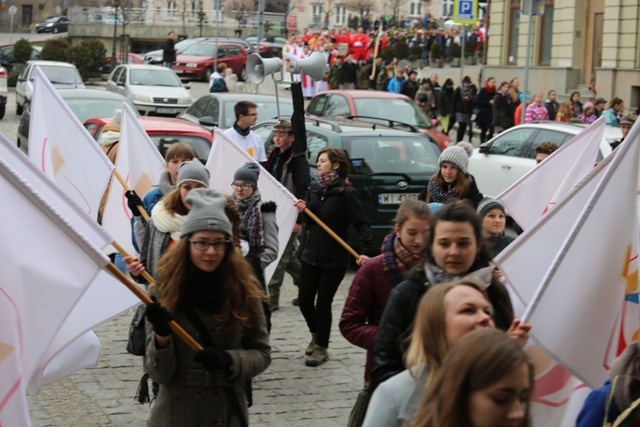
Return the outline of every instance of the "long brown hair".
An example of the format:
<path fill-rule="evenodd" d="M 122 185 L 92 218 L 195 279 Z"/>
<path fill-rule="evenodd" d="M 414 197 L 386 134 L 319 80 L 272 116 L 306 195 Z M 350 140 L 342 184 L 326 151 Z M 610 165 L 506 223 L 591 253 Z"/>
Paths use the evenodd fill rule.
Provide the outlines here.
<path fill-rule="evenodd" d="M 458 171 L 454 185 L 454 193 L 456 198 L 462 199 L 466 197 L 468 192 L 469 187 L 468 178 L 467 174 L 463 173 L 461 169 L 456 166 Z M 436 182 L 435 183 L 438 187 L 444 190 L 448 184 L 445 180 L 443 176 L 440 167 L 437 172 L 431 177 L 431 180 Z"/>
<path fill-rule="evenodd" d="M 222 261 L 218 268 L 222 274 L 222 279 L 219 285 L 223 287 L 225 300 L 220 311 L 214 315 L 214 319 L 235 333 L 241 334 L 243 330 L 253 327 L 260 315 L 259 306 L 255 301 L 264 300 L 265 295 L 258 280 L 253 273 L 253 269 L 243 256 L 240 249 L 233 244 L 226 252 Z M 160 258 L 157 270 L 158 286 L 158 301 L 171 312 L 175 312 L 181 295 L 181 289 L 184 283 L 188 269 L 192 266 L 190 254 L 190 247 L 189 236 L 184 236 L 177 244 L 170 249 Z"/>
<path fill-rule="evenodd" d="M 573 104 L 570 100 L 566 100 L 560 104 L 559 113 L 563 114 L 562 115 L 562 121 L 565 122 L 569 122 L 574 116 Z"/>
<path fill-rule="evenodd" d="M 409 423 L 409 427 L 450 427 L 471 426 L 470 400 L 473 393 L 491 386 L 518 367 L 526 363 L 529 373 L 529 385 L 533 385 L 533 367 L 527 355 L 516 341 L 508 336 L 502 331 L 483 328 L 464 335 L 453 347 L 445 359 L 442 368 L 427 385 L 419 408 Z M 525 418 L 519 427 L 527 427 L 531 426 L 530 415 L 530 392 L 527 396 Z"/>
<path fill-rule="evenodd" d="M 169 212 L 180 215 L 186 215 L 189 213 L 189 209 L 184 205 L 180 196 L 180 187 L 178 187 L 166 194 L 162 199 L 163 204 L 165 209 Z"/>

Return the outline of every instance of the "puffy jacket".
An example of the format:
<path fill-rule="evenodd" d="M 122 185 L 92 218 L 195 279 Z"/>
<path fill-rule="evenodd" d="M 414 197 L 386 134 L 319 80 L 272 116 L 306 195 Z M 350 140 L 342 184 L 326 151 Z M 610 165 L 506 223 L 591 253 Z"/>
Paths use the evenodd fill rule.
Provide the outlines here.
<path fill-rule="evenodd" d="M 493 111 L 493 120 L 492 124 L 503 129 L 508 129 L 514 126 L 514 107 L 512 99 L 509 93 L 505 94 L 499 92 L 494 96 Z"/>
<path fill-rule="evenodd" d="M 493 108 L 491 102 L 496 92 L 488 92 L 485 88 L 481 88 L 479 92 L 475 97 L 473 105 L 476 110 L 477 108 L 477 113 L 475 121 L 476 123 L 481 124 L 491 125 L 493 120 Z"/>
<path fill-rule="evenodd" d="M 373 253 L 372 240 L 370 226 L 357 191 L 341 177 L 336 183 L 325 191 L 316 181 L 312 181 L 305 200 L 308 208 L 333 231 L 345 241 L 347 237 L 349 223 L 353 225 L 359 235 L 364 255 Z M 347 268 L 350 256 L 344 248 L 312 219 L 305 215 L 303 219 L 303 226 L 301 234 L 301 243 L 298 253 L 300 260 L 313 266 L 335 269 Z"/>
<path fill-rule="evenodd" d="M 547 108 L 541 104 L 537 102 L 533 102 L 526 108 L 525 117 L 525 123 L 529 123 L 535 121 L 548 120 L 549 118 Z"/>

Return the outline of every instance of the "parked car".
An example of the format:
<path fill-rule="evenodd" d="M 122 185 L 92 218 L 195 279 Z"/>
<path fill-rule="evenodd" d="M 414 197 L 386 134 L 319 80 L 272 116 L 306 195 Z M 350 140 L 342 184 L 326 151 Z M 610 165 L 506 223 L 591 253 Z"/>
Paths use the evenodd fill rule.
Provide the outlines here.
<path fill-rule="evenodd" d="M 144 56 L 143 62 L 146 64 L 155 65 L 162 65 L 163 49 L 159 49 L 153 51 L 147 52 Z M 196 38 L 188 38 L 178 42 L 174 46 L 178 55 L 188 47 L 192 45 L 208 39 L 207 37 L 200 37 Z"/>
<path fill-rule="evenodd" d="M 278 115 L 275 96 L 251 94 L 219 93 L 211 93 L 202 96 L 197 100 L 183 113 L 177 117 L 210 128 L 216 126 L 223 130 L 232 127 L 235 120 L 234 105 L 240 101 L 250 101 L 257 105 L 258 122 L 277 117 Z M 293 105 L 291 99 L 283 98 L 279 98 L 280 104 L 280 115 L 290 117 L 293 112 Z"/>
<path fill-rule="evenodd" d="M 238 80 L 244 81 L 247 79 L 246 62 L 248 57 L 248 53 L 241 45 L 229 42 L 218 42 L 204 41 L 190 46 L 177 56 L 173 69 L 181 78 L 190 79 L 200 79 L 208 82 L 211 75 L 214 71 L 215 58 L 217 55 L 217 63 L 224 63 L 233 70 L 234 73 L 238 75 Z"/>
<path fill-rule="evenodd" d="M 90 89 L 63 89 L 58 92 L 62 98 L 82 123 L 88 119 L 96 115 L 101 116 L 112 116 L 114 110 L 122 108 L 124 102 L 127 102 L 135 112 L 135 107 L 132 102 L 123 96 L 118 94 L 102 90 Z M 17 135 L 17 146 L 28 154 L 28 144 L 30 120 L 30 102 L 28 102 L 20 119 Z"/>
<path fill-rule="evenodd" d="M 155 144 L 163 158 L 168 148 L 173 144 L 179 142 L 185 142 L 193 148 L 200 160 L 206 162 L 213 140 L 213 133 L 201 126 L 175 118 L 151 117 L 142 116 L 137 119 Z M 100 143 L 104 126 L 112 120 L 111 116 L 107 117 L 96 117 L 88 119 L 84 123 L 85 127 L 98 143 Z"/>
<path fill-rule="evenodd" d="M 326 147 L 334 147 L 344 149 L 348 154 L 351 165 L 349 180 L 358 191 L 372 229 L 375 247 L 380 247 L 384 238 L 391 230 L 391 225 L 399 205 L 403 200 L 411 198 L 416 199 L 430 178 L 438 170 L 438 161 L 441 151 L 437 145 L 420 132 L 407 132 L 369 123 L 347 120 L 333 120 L 306 118 L 307 144 L 311 178 L 315 171 L 315 162 L 319 151 Z M 260 123 L 253 128 L 264 140 L 267 153 L 273 148 L 272 132 L 277 120 L 269 120 Z M 359 240 L 354 232 L 349 239 L 350 244 L 358 245 Z"/>
<path fill-rule="evenodd" d="M 309 115 L 320 117 L 337 117 L 356 118 L 360 117 L 381 118 L 384 125 L 389 120 L 408 125 L 415 126 L 435 141 L 443 149 L 449 145 L 450 141 L 449 137 L 435 128 L 428 117 L 407 96 L 400 94 L 378 91 L 352 90 L 331 90 L 316 94 L 311 100 L 306 110 Z"/>
<path fill-rule="evenodd" d="M 132 53 L 125 54 L 118 52 L 116 56 L 116 66 L 124 63 L 131 64 L 142 64 L 144 63 L 142 54 Z M 111 60 L 112 60 L 111 56 L 106 56 L 104 64 L 101 71 L 104 73 L 110 73 L 112 69 Z"/>
<path fill-rule="evenodd" d="M 469 160 L 468 170 L 476 179 L 479 189 L 485 196 L 496 197 L 536 166 L 535 155 L 535 148 L 542 143 L 549 141 L 561 146 L 586 128 L 586 125 L 581 124 L 550 122 L 535 122 L 523 124 L 506 130 L 474 150 L 473 154 Z M 611 153 L 610 143 L 622 137 L 620 128 L 606 127 L 604 136 L 601 142 L 599 160 Z M 554 186 L 560 183 L 549 183 Z"/>
<path fill-rule="evenodd" d="M 12 44 L 8 46 L 4 46 L 0 48 L 0 66 L 4 67 L 8 72 L 12 69 L 15 63 L 15 59 L 13 55 L 13 51 L 14 47 Z M 29 60 L 36 60 L 40 58 L 42 47 L 38 46 L 32 46 L 32 52 Z"/>
<path fill-rule="evenodd" d="M 109 77 L 106 87 L 107 91 L 116 92 L 130 99 L 134 104 L 139 112 L 144 115 L 169 115 L 174 116 L 186 110 L 192 102 L 192 97 L 173 70 L 161 66 L 138 64 L 126 64 L 117 66 Z"/>
<path fill-rule="evenodd" d="M 260 39 L 261 43 L 264 42 L 283 44 L 283 45 L 286 44 L 287 40 L 286 38 L 280 36 L 272 35 L 267 35 Z M 257 44 L 258 38 L 256 35 L 251 35 L 253 36 L 248 36 L 244 39 L 251 43 L 255 45 Z"/>
<path fill-rule="evenodd" d="M 56 89 L 75 89 L 77 88 L 84 89 L 85 86 L 79 73 L 75 65 L 69 63 L 53 61 L 35 60 L 31 60 L 26 63 L 25 67 L 18 77 L 16 85 L 16 114 L 22 114 L 25 103 L 30 100 L 33 92 L 33 84 L 37 67 L 40 68 Z"/>
<path fill-rule="evenodd" d="M 43 22 L 36 24 L 36 33 L 51 32 L 55 34 L 62 32 L 68 32 L 69 18 L 65 16 L 54 16 L 46 18 Z"/>

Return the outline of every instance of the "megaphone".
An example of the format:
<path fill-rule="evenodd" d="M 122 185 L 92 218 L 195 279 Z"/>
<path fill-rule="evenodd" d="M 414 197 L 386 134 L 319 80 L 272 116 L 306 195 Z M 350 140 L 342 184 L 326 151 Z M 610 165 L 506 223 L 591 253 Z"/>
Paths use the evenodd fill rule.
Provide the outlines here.
<path fill-rule="evenodd" d="M 265 76 L 281 71 L 283 62 L 278 58 L 262 58 L 259 54 L 253 53 L 247 58 L 246 66 L 248 78 L 253 84 L 261 84 L 264 80 Z"/>
<path fill-rule="evenodd" d="M 290 72 L 293 74 L 306 74 L 312 77 L 313 80 L 318 81 L 324 77 L 326 70 L 327 62 L 323 54 L 318 51 L 314 51 L 308 56 L 310 57 L 304 59 L 291 61 L 290 66 Z"/>

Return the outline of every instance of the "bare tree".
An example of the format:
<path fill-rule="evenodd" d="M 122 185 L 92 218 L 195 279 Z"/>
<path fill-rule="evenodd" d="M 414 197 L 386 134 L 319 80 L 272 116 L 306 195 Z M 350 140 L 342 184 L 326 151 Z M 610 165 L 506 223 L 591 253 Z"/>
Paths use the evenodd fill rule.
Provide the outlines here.
<path fill-rule="evenodd" d="M 223 11 L 225 15 L 230 17 L 238 21 L 238 27 L 241 27 L 241 22 L 246 19 L 251 13 L 255 12 L 257 3 L 252 0 L 227 0 L 224 4 Z"/>
<path fill-rule="evenodd" d="M 348 0 L 345 4 L 349 10 L 353 10 L 357 12 L 360 17 L 360 23 L 363 19 L 367 14 L 373 13 L 376 8 L 376 0 Z M 408 0 L 401 0 L 406 2 Z M 402 1 L 400 0 L 393 0 L 396 1 Z"/>
<path fill-rule="evenodd" d="M 322 3 L 324 18 L 324 29 L 329 29 L 329 24 L 332 16 L 335 12 L 337 7 L 336 2 L 337 4 L 337 0 L 324 0 L 323 5 Z"/>
<path fill-rule="evenodd" d="M 408 0 L 385 0 L 385 6 L 386 10 L 392 10 L 393 15 L 395 18 L 396 22 L 398 22 L 400 18 L 400 11 L 406 9 L 406 7 Z"/>

